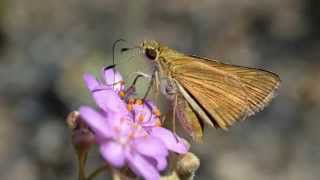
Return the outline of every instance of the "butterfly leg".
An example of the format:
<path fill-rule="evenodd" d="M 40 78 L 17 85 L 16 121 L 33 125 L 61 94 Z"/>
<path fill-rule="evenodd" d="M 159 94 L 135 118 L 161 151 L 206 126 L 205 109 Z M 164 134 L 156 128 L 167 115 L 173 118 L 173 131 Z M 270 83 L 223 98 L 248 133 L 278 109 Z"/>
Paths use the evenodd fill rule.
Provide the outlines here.
<path fill-rule="evenodd" d="M 136 76 L 131 86 L 134 86 L 137 82 L 139 78 L 143 78 L 141 77 L 148 79 L 149 80 L 153 79 L 151 78 L 153 77 L 148 74 L 141 72 L 134 72 L 130 74 L 132 75 L 136 74 Z"/>
<path fill-rule="evenodd" d="M 161 81 L 161 92 L 171 101 L 172 105 L 172 129 L 175 134 L 176 134 L 176 111 L 178 99 L 178 93 L 176 85 L 174 80 L 170 78 L 166 78 Z"/>
<path fill-rule="evenodd" d="M 176 133 L 176 114 L 177 100 L 177 93 L 175 93 L 173 103 L 172 118 L 173 118 L 172 121 L 173 122 L 172 125 L 173 131 L 175 135 Z"/>
<path fill-rule="evenodd" d="M 156 77 L 154 78 L 155 84 L 155 95 L 154 93 L 155 97 L 155 101 L 158 102 L 159 102 L 159 100 L 160 94 L 159 96 L 160 88 L 160 76 L 158 71 L 155 71 L 154 76 Z"/>
<path fill-rule="evenodd" d="M 146 99 L 149 94 L 151 90 L 153 85 L 154 85 L 155 78 L 155 74 L 153 73 L 151 77 L 151 80 L 149 84 L 146 92 L 143 98 L 144 99 Z"/>
<path fill-rule="evenodd" d="M 135 94 L 136 90 L 136 86 L 135 88 L 137 81 L 141 78 L 150 78 L 149 75 L 142 73 L 138 72 L 134 72 L 134 74 L 137 74 L 134 79 L 130 86 L 125 90 L 125 96 L 122 98 L 127 99 L 130 97 Z"/>
<path fill-rule="evenodd" d="M 160 117 L 161 122 L 162 126 L 164 124 L 166 117 L 167 116 L 163 115 Z"/>
<path fill-rule="evenodd" d="M 159 72 L 157 71 L 153 71 L 155 72 L 151 75 L 153 76 L 149 76 L 150 78 L 150 82 L 148 86 L 147 90 L 143 98 L 144 99 L 146 99 L 148 96 L 150 92 L 154 85 L 155 87 L 155 94 L 152 95 L 156 96 L 154 98 L 156 102 L 160 102 L 158 101 L 159 95 L 160 83 L 160 79 Z"/>

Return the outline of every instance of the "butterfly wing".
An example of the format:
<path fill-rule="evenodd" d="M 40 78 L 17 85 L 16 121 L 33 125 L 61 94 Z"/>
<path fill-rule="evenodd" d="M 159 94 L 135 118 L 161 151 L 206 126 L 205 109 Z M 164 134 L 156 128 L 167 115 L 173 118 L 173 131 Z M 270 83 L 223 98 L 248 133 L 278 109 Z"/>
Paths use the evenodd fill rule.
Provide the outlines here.
<path fill-rule="evenodd" d="M 170 57 L 171 69 L 171 75 L 173 79 L 176 79 L 181 92 L 195 112 L 206 122 L 217 127 L 225 129 L 236 121 L 247 118 L 249 116 L 263 109 L 270 101 L 274 95 L 274 92 L 278 87 L 280 83 L 280 78 L 275 74 L 264 70 L 225 64 L 217 61 L 201 58 L 189 56 L 183 56 L 181 57 Z M 192 102 L 188 100 L 187 96 L 191 97 L 194 101 Z M 207 119 L 210 119 L 210 123 Z"/>
<path fill-rule="evenodd" d="M 201 143 L 202 142 L 203 130 L 203 126 L 202 121 L 200 121 L 199 117 L 192 109 L 190 105 L 186 99 L 185 99 L 181 93 L 177 93 L 177 103 L 175 107 L 176 109 L 176 115 L 178 120 L 179 120 L 182 127 L 192 138 L 195 142 Z"/>

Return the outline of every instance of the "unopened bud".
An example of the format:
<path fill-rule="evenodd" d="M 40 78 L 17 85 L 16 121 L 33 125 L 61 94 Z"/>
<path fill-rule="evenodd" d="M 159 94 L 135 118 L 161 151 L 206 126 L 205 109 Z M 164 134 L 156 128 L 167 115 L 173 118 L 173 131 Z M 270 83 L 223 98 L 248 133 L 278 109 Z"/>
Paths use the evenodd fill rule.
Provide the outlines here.
<path fill-rule="evenodd" d="M 200 165 L 200 161 L 198 157 L 197 156 L 190 152 L 187 153 L 179 156 L 176 165 L 176 171 L 178 175 L 181 179 L 193 179 L 195 172 L 199 167 Z"/>
<path fill-rule="evenodd" d="M 88 127 L 82 120 L 78 111 L 74 111 L 70 113 L 69 114 L 66 119 L 67 123 L 69 127 L 72 131 L 72 143 L 78 154 L 79 153 L 86 152 L 90 149 L 91 145 L 95 143 L 95 139 L 94 135 Z"/>
<path fill-rule="evenodd" d="M 68 125 L 68 126 L 71 130 L 75 129 L 80 118 L 80 115 L 78 111 L 73 111 L 69 113 L 66 119 L 66 121 Z"/>

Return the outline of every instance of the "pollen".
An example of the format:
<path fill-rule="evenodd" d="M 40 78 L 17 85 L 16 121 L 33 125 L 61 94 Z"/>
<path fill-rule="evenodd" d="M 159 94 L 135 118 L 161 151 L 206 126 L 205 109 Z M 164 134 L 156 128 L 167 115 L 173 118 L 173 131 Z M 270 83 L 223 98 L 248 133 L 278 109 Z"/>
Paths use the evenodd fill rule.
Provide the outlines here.
<path fill-rule="evenodd" d="M 133 126 L 136 130 L 137 129 L 140 127 L 139 125 L 135 123 Z"/>
<path fill-rule="evenodd" d="M 157 116 L 160 117 L 161 113 L 159 109 L 155 108 L 157 109 L 154 109 L 153 113 Z"/>
<path fill-rule="evenodd" d="M 128 103 L 129 104 L 134 104 L 134 100 L 135 101 L 133 98 L 129 98 Z"/>
<path fill-rule="evenodd" d="M 126 81 L 122 80 L 118 82 L 122 85 L 126 84 L 125 83 L 125 82 Z"/>
<path fill-rule="evenodd" d="M 120 91 L 119 94 L 120 97 L 125 97 L 125 92 L 124 91 Z"/>
<path fill-rule="evenodd" d="M 133 109 L 133 105 L 131 104 L 127 104 L 127 107 L 128 111 L 132 111 Z"/>
<path fill-rule="evenodd" d="M 128 135 L 128 138 L 129 140 L 134 139 L 134 133 L 130 132 Z"/>
<path fill-rule="evenodd" d="M 145 115 L 139 115 L 138 120 L 139 122 L 143 122 L 145 117 L 143 116 Z"/>
<path fill-rule="evenodd" d="M 143 103 L 143 100 L 139 99 L 136 99 L 135 104 L 139 105 L 143 105 L 144 101 Z"/>
<path fill-rule="evenodd" d="M 161 120 L 158 118 L 155 123 L 157 127 L 161 127 L 162 123 L 161 125 Z"/>

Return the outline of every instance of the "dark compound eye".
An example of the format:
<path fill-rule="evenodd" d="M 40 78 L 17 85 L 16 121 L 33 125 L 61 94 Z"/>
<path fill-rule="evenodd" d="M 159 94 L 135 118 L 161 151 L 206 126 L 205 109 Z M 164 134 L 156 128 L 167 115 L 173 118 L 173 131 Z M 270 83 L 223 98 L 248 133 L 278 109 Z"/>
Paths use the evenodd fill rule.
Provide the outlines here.
<path fill-rule="evenodd" d="M 153 60 L 156 59 L 157 55 L 157 54 L 156 50 L 148 48 L 145 50 L 145 54 L 149 59 Z"/>

